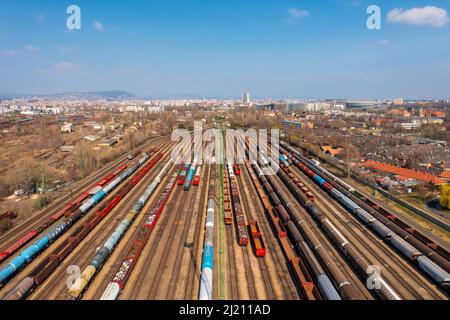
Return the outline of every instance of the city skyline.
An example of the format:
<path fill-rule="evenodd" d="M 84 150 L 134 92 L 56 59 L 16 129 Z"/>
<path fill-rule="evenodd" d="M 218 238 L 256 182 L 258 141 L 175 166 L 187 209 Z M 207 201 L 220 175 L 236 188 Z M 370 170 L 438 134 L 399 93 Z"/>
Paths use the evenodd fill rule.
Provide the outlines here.
<path fill-rule="evenodd" d="M 123 90 L 140 97 L 197 97 L 238 98 L 244 89 L 257 99 L 266 97 L 376 99 L 449 99 L 450 69 L 450 30 L 448 20 L 449 4 L 442 1 L 378 1 L 382 14 L 382 30 L 368 30 L 366 26 L 368 1 L 333 0 L 319 3 L 312 1 L 286 1 L 282 2 L 230 1 L 225 4 L 194 1 L 147 2 L 133 1 L 126 3 L 112 2 L 107 5 L 96 2 L 78 1 L 82 15 L 82 29 L 69 32 L 66 27 L 68 1 L 55 2 L 9 1 L 0 3 L 0 95 L 17 94 L 45 95 L 67 92 L 85 92 L 111 90 Z"/>

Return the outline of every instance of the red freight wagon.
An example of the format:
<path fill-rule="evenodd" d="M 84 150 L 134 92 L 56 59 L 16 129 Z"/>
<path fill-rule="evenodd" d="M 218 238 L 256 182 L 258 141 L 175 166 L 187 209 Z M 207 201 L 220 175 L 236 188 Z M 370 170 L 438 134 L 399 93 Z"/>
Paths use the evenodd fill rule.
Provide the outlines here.
<path fill-rule="evenodd" d="M 259 257 L 263 257 L 265 256 L 267 252 L 257 221 L 254 221 L 250 222 L 250 232 L 255 250 L 256 256 Z"/>

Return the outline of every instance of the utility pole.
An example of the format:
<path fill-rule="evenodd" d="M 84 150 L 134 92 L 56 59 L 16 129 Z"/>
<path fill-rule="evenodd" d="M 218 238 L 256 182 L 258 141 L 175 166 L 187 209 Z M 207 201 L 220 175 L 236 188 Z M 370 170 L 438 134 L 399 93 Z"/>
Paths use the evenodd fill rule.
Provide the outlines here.
<path fill-rule="evenodd" d="M 36 182 L 36 189 L 37 201 L 36 206 L 37 204 L 37 209 L 40 210 L 41 206 L 40 196 L 39 191 L 39 184 L 40 183 Z"/>
<path fill-rule="evenodd" d="M 348 170 L 348 177 L 346 178 L 350 179 L 351 177 L 351 172 L 350 155 L 350 146 L 347 142 L 346 151 L 347 149 L 346 154 Z"/>
<path fill-rule="evenodd" d="M 85 176 L 85 168 L 84 155 L 83 148 L 81 145 L 80 152 L 80 173 L 82 180 Z"/>
<path fill-rule="evenodd" d="M 46 194 L 46 186 L 45 177 L 45 173 L 46 172 L 42 171 L 42 183 L 41 187 L 42 201 L 42 207 L 45 207 L 47 203 Z"/>

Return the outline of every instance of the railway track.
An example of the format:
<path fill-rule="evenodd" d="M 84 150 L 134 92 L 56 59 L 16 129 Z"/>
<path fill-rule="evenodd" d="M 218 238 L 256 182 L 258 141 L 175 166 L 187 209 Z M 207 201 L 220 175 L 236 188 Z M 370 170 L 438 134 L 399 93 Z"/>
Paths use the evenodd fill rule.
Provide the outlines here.
<path fill-rule="evenodd" d="M 154 230 L 155 237 L 149 241 L 150 248 L 145 248 L 146 256 L 142 256 L 133 274 L 135 279 L 130 279 L 130 290 L 124 290 L 123 297 L 126 299 L 153 299 L 158 298 L 158 294 L 165 295 L 165 292 L 158 291 L 161 280 L 165 273 L 167 276 L 169 273 L 166 267 L 167 260 L 175 245 L 175 252 L 184 244 L 181 238 L 179 230 L 183 228 L 179 227 L 186 219 L 182 219 L 188 214 L 187 210 L 192 210 L 195 200 L 196 189 L 195 193 L 185 192 L 181 186 L 175 186 L 176 190 L 171 196 L 171 198 L 162 215 L 164 217 L 160 222 L 158 230 Z"/>
<path fill-rule="evenodd" d="M 238 281 L 237 267 L 236 263 L 235 252 L 233 248 L 234 240 L 238 241 L 234 233 L 234 220 L 231 225 L 225 226 L 225 231 L 226 245 L 225 249 L 227 273 L 227 278 L 228 298 L 231 300 L 239 300 L 239 292 L 237 283 Z M 231 194 L 229 179 L 227 171 L 226 166 L 223 166 L 223 171 L 224 189 L 227 189 L 230 194 Z M 220 217 L 221 220 L 225 217 Z M 244 281 L 239 281 L 242 283 Z"/>
<path fill-rule="evenodd" d="M 208 164 L 201 177 L 200 186 L 195 188 L 201 188 L 201 193 L 197 194 L 195 208 L 193 213 L 194 217 L 191 221 L 186 236 L 184 249 L 176 255 L 181 258 L 181 270 L 174 276 L 171 279 L 168 292 L 166 299 L 171 300 L 177 299 L 188 300 L 192 299 L 195 300 L 198 298 L 199 284 L 201 272 L 201 251 L 204 235 L 204 222 L 206 218 L 206 212 L 208 197 L 209 182 L 211 177 L 211 169 Z"/>
<path fill-rule="evenodd" d="M 250 274 L 250 278 L 249 281 L 252 281 L 250 288 L 249 287 L 251 293 L 255 292 L 255 298 L 251 299 L 265 300 L 269 299 L 273 300 L 275 296 L 271 283 L 268 277 L 268 271 L 264 259 L 254 257 L 251 241 L 248 246 L 242 248 L 244 259 L 246 272 Z M 242 180 L 236 176 L 237 186 L 240 197 L 242 201 L 244 216 L 246 216 L 247 224 L 252 220 L 254 220 L 254 216 L 252 213 L 255 209 L 248 197 L 248 192 L 243 188 Z M 263 288 L 256 288 L 261 283 L 255 281 L 256 279 L 261 280 Z M 254 268 L 257 264 L 260 268 Z M 241 170 L 241 175 L 243 174 Z"/>
<path fill-rule="evenodd" d="M 67 288 L 65 279 L 67 279 L 67 267 L 75 265 L 80 267 L 81 270 L 87 266 L 96 249 L 105 241 L 116 226 L 127 214 L 134 203 L 144 191 L 148 185 L 157 175 L 157 170 L 162 167 L 158 164 L 146 178 L 142 180 L 140 184 L 128 194 L 126 198 L 111 212 L 109 217 L 101 223 L 87 239 L 81 243 L 81 247 L 77 247 L 66 260 L 44 284 L 45 285 L 41 287 L 29 298 L 34 299 L 66 299 Z"/>
<path fill-rule="evenodd" d="M 279 247 L 277 239 L 275 238 L 264 213 L 264 209 L 257 196 L 257 192 L 255 189 L 248 170 L 251 170 L 246 162 L 245 169 L 241 170 L 241 176 L 244 179 L 238 179 L 247 200 L 243 202 L 248 206 L 246 210 L 252 218 L 258 220 L 262 229 L 268 252 L 266 258 L 257 260 L 261 267 L 264 282 L 269 284 L 267 299 L 271 300 L 275 299 L 284 300 L 297 300 L 300 298 L 292 279 L 289 275 L 289 271 L 285 263 L 282 263 L 285 259 Z"/>
<path fill-rule="evenodd" d="M 364 257 L 374 265 L 381 267 L 383 275 L 405 299 L 445 299 L 445 295 L 438 289 L 424 278 L 418 271 L 413 268 L 401 257 L 373 234 L 371 231 L 367 232 L 366 228 L 352 215 L 347 213 L 345 209 L 338 203 L 333 203 L 327 199 L 323 191 L 312 182 L 305 175 L 295 168 L 294 171 L 306 186 L 311 190 L 313 190 L 317 200 L 316 204 L 332 222 L 341 227 L 341 230 L 344 234 L 358 249 Z M 401 278 L 397 277 L 402 274 Z"/>
<path fill-rule="evenodd" d="M 83 296 L 83 300 L 99 300 L 108 284 L 112 279 L 117 268 L 126 256 L 129 246 L 137 236 L 142 225 L 146 223 L 148 217 L 146 213 L 155 205 L 163 191 L 167 182 L 171 179 L 170 175 L 174 170 L 170 170 L 155 191 L 143 209 L 140 215 L 138 215 L 133 224 L 124 236 L 103 266 Z M 153 239 L 153 232 L 149 242 Z M 122 297 L 126 294 L 122 293 Z"/>
<path fill-rule="evenodd" d="M 90 256 L 85 254 L 88 252 L 95 252 L 95 250 L 107 236 L 107 231 L 114 228 L 116 221 L 121 219 L 122 210 L 126 207 L 131 205 L 130 201 L 137 197 L 146 188 L 146 183 L 151 175 L 155 175 L 154 170 L 161 166 L 160 161 L 125 197 L 109 214 L 105 219 L 100 222 L 94 229 L 55 270 L 46 280 L 42 285 L 38 287 L 30 297 L 33 299 L 57 299 L 63 296 L 54 295 L 59 284 L 60 292 L 64 292 L 67 290 L 66 281 L 68 276 L 66 272 L 67 267 L 74 265 L 80 266 L 81 263 L 87 263 Z M 20 272 L 24 273 L 34 269 L 45 257 L 42 255 L 25 269 Z M 60 238 L 47 249 L 51 250 L 70 237 L 70 233 L 66 233 Z M 96 212 L 93 210 L 76 223 L 73 228 L 80 226 L 90 218 Z M 107 201 L 117 193 L 113 193 L 105 200 Z M 135 176 L 131 176 L 127 181 L 133 180 Z M 19 274 L 16 279 L 21 279 L 21 274 Z M 5 286 L 4 291 L 9 290 Z M 8 283 L 8 286 L 12 285 Z"/>
<path fill-rule="evenodd" d="M 101 206 L 97 207 L 96 206 L 73 224 L 68 227 L 59 237 L 46 248 L 40 251 L 38 255 L 36 256 L 12 277 L 2 288 L 1 293 L 6 293 L 13 289 L 17 283 L 17 279 L 22 279 L 31 274 L 31 273 L 37 266 L 42 267 L 43 260 L 50 257 L 47 253 L 48 251 L 53 250 L 58 247 L 64 243 L 67 243 L 68 239 L 74 234 L 69 230 L 82 230 L 84 229 L 83 225 L 96 214 L 98 209 L 104 210 L 105 206 L 103 204 L 109 203 L 113 199 L 115 198 L 119 189 L 111 193 L 106 196 L 104 200 L 105 201 Z M 139 174 L 137 170 L 133 176 L 129 177 L 126 181 L 122 181 L 122 186 L 129 183 L 135 177 Z M 145 164 L 148 165 L 149 163 Z M 77 246 L 78 244 L 74 245 Z"/>
<path fill-rule="evenodd" d="M 99 180 L 106 175 L 114 171 L 116 167 L 126 162 L 128 155 L 134 152 L 136 150 L 133 150 L 110 163 L 105 167 L 97 171 L 81 181 L 79 183 L 71 192 L 60 198 L 42 211 L 34 214 L 6 233 L 0 236 L 0 252 L 8 248 L 29 232 L 40 226 L 57 212 L 63 209 L 65 205 L 73 199 L 78 197 L 90 187 L 91 187 Z M 160 137 L 152 139 L 135 149 L 146 148 L 156 143 L 161 140 L 166 140 L 166 137 Z M 5 260 L 5 262 L 9 261 L 11 257 Z M 52 225 L 47 228 L 48 230 Z"/>
<path fill-rule="evenodd" d="M 306 211 L 297 201 L 292 193 L 291 193 L 278 176 L 274 176 L 275 179 L 282 192 L 287 195 L 290 203 L 294 205 L 301 214 L 319 240 L 321 244 L 330 256 L 335 266 L 354 286 L 359 296 L 369 299 L 373 297 L 372 296 L 353 269 L 349 266 L 348 262 L 338 251 L 331 240 L 326 235 L 324 231 L 316 225 L 316 224 Z"/>
<path fill-rule="evenodd" d="M 167 241 L 161 258 L 156 269 L 155 278 L 152 282 L 152 286 L 148 292 L 146 299 L 167 299 L 170 294 L 170 283 L 172 279 L 179 277 L 181 266 L 177 266 L 177 258 L 179 258 L 186 245 L 185 242 L 189 228 L 189 223 L 193 218 L 195 210 L 198 210 L 197 197 L 199 193 L 199 189 L 195 189 L 193 193 L 191 189 L 188 193 L 183 190 L 186 201 L 179 201 L 180 207 L 176 211 L 180 213 L 177 217 L 168 235 L 175 235 L 171 240 Z M 150 265 L 144 265 L 144 270 L 150 268 Z M 204 188 L 200 194 L 200 195 L 205 193 Z M 172 267 L 172 272 L 167 271 Z M 172 254 L 176 251 L 176 255 Z M 164 283 L 164 278 L 166 278 Z"/>

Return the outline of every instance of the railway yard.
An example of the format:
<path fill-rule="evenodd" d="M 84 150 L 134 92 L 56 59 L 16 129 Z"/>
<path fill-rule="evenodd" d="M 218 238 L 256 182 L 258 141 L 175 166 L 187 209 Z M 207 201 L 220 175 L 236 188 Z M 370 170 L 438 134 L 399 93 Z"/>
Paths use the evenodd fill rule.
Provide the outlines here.
<path fill-rule="evenodd" d="M 177 164 L 172 157 L 174 148 L 191 149 L 186 142 L 178 146 L 167 137 L 153 138 L 81 181 L 65 196 L 0 236 L 0 298 L 6 300 L 335 300 L 448 300 L 450 289 L 450 255 L 447 248 L 435 243 L 411 227 L 408 223 L 358 197 L 350 186 L 316 164 L 300 151 L 284 143 L 269 146 L 280 153 L 278 171 L 275 175 L 264 174 L 272 167 L 266 157 L 260 153 L 257 162 L 244 158 L 240 165 L 225 161 L 225 151 L 235 146 L 226 134 L 216 141 L 216 151 L 211 162 L 194 157 L 189 163 Z M 249 148 L 246 154 L 262 152 Z"/>

